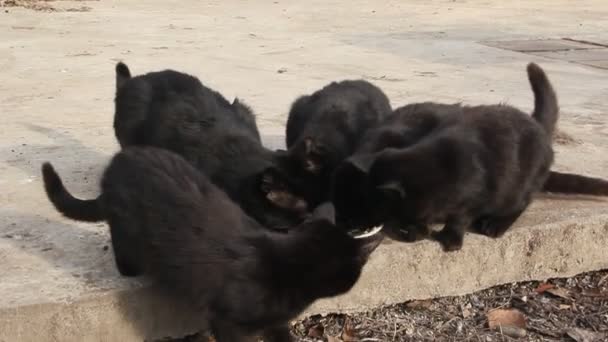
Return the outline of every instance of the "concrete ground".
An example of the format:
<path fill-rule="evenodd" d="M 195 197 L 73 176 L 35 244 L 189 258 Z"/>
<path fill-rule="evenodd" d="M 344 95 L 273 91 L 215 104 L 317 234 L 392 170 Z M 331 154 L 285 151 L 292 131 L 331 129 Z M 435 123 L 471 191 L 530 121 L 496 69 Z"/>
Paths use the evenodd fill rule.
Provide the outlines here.
<path fill-rule="evenodd" d="M 531 60 L 544 67 L 560 96 L 561 114 L 556 169 L 608 177 L 608 69 L 607 45 L 608 41 L 608 3 L 602 0 L 573 2 L 565 0 L 525 1 L 285 1 L 103 0 L 50 2 L 57 10 L 49 13 L 14 7 L 0 7 L 0 114 L 0 341 L 133 341 L 187 333 L 203 326 L 194 316 L 184 314 L 137 281 L 120 279 L 114 267 L 106 225 L 82 224 L 62 219 L 44 198 L 39 169 L 43 161 L 52 161 L 71 190 L 82 197 L 96 196 L 98 175 L 109 158 L 117 149 L 112 127 L 115 62 L 123 59 L 136 74 L 168 67 L 195 74 L 206 84 L 231 98 L 237 95 L 255 108 L 261 129 L 277 143 L 290 104 L 297 96 L 314 90 L 333 80 L 364 77 L 384 89 L 395 107 L 418 100 L 475 103 L 508 102 L 529 111 L 533 105 L 524 67 Z M 375 253 L 355 289 L 345 296 L 317 302 L 307 313 L 364 310 L 368 307 L 413 299 L 465 293 L 501 283 L 574 274 L 608 267 L 608 203 L 605 199 L 543 195 L 504 238 L 496 241 L 469 235 L 461 252 L 445 255 L 432 241 L 407 245 L 387 242 Z M 564 38 L 593 43 L 563 49 Z M 503 42 L 554 39 L 549 43 Z"/>

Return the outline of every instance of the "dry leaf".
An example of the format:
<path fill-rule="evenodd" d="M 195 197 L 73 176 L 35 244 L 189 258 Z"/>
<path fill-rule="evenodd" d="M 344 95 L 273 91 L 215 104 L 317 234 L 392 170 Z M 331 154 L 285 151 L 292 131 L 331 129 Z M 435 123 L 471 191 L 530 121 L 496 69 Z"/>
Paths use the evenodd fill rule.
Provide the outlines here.
<path fill-rule="evenodd" d="M 430 300 L 415 300 L 406 304 L 407 307 L 410 308 L 414 309 L 423 308 L 428 309 L 432 305 L 432 301 Z"/>
<path fill-rule="evenodd" d="M 465 307 L 462 311 L 462 315 L 465 319 L 471 316 L 471 311 L 466 308 Z"/>
<path fill-rule="evenodd" d="M 526 328 L 526 319 L 523 313 L 516 309 L 495 309 L 490 311 L 487 315 L 488 323 L 490 329 L 494 329 L 501 326 L 511 326 L 521 328 Z"/>
<path fill-rule="evenodd" d="M 547 283 L 541 283 L 534 291 L 540 294 L 541 294 L 549 289 L 551 289 L 555 287 L 553 284 Z"/>
<path fill-rule="evenodd" d="M 552 295 L 562 298 L 570 300 L 572 299 L 568 290 L 563 288 L 550 288 L 552 289 L 548 289 L 544 292 L 550 293 Z"/>
<path fill-rule="evenodd" d="M 317 338 L 323 338 L 324 334 L 324 328 L 322 324 L 317 324 L 309 328 L 307 335 L 308 337 Z"/>
<path fill-rule="evenodd" d="M 596 288 L 594 289 L 586 289 L 582 291 L 582 295 L 589 297 L 608 297 L 608 293 L 603 292 Z"/>
<path fill-rule="evenodd" d="M 506 326 L 501 326 L 495 329 L 498 331 L 502 334 L 513 338 L 521 338 L 526 336 L 527 335 L 527 331 L 525 329 L 513 326 L 505 325 Z"/>
<path fill-rule="evenodd" d="M 566 333 L 566 334 L 577 342 L 590 342 L 599 341 L 600 336 L 597 334 L 593 332 L 586 330 L 578 328 L 570 328 Z"/>
<path fill-rule="evenodd" d="M 343 342 L 340 338 L 332 336 L 327 336 L 327 342 Z"/>
<path fill-rule="evenodd" d="M 358 338 L 356 337 L 356 333 L 350 322 L 347 321 L 344 326 L 341 336 L 341 339 L 345 342 L 351 342 L 358 341 Z"/>
<path fill-rule="evenodd" d="M 571 306 L 569 305 L 560 304 L 559 307 L 560 310 L 567 310 L 571 308 Z"/>

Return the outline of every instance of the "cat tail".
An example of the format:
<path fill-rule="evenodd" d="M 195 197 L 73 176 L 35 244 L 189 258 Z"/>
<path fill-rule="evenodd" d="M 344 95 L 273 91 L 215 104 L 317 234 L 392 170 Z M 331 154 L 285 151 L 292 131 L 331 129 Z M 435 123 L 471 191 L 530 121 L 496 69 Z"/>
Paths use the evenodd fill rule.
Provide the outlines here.
<path fill-rule="evenodd" d="M 130 71 L 128 67 L 125 63 L 119 61 L 116 65 L 115 69 L 116 73 L 116 88 L 117 90 L 132 77 Z"/>
<path fill-rule="evenodd" d="M 71 219 L 89 222 L 95 222 L 104 220 L 104 216 L 97 200 L 99 199 L 83 200 L 73 197 L 65 188 L 61 179 L 50 163 L 46 162 L 42 167 L 43 179 L 46 193 L 50 201 L 61 214 Z"/>
<path fill-rule="evenodd" d="M 543 192 L 548 192 L 570 194 L 580 194 L 602 196 L 608 196 L 608 180 L 567 173 L 563 173 L 551 171 L 542 189 Z"/>
<path fill-rule="evenodd" d="M 547 76 L 541 67 L 534 63 L 529 63 L 527 67 L 528 77 L 534 94 L 535 100 L 534 110 L 532 114 L 533 118 L 543 127 L 549 136 L 552 136 L 558 119 L 559 108 L 556 94 Z"/>

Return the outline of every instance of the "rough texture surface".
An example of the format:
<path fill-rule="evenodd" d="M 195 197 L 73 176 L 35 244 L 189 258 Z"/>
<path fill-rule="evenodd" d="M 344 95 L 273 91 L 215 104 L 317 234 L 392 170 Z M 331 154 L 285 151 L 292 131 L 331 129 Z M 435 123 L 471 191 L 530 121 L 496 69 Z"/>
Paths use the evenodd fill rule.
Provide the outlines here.
<path fill-rule="evenodd" d="M 467 295 L 410 301 L 394 305 L 378 307 L 362 312 L 344 314 L 314 315 L 293 324 L 292 329 L 301 342 L 318 342 L 322 336 L 333 342 L 362 341 L 424 342 L 471 341 L 507 341 L 552 342 L 564 341 L 581 342 L 608 341 L 608 271 L 594 271 L 565 278 L 504 284 Z M 201 333 L 187 338 L 175 339 L 170 342 L 212 342 Z"/>
<path fill-rule="evenodd" d="M 525 74 L 525 64 L 534 60 L 546 69 L 558 93 L 562 110 L 557 148 L 556 169 L 608 177 L 607 70 L 478 44 L 483 41 L 571 38 L 606 43 L 608 4 L 600 0 L 582 2 L 574 7 L 565 0 L 508 3 L 503 1 L 385 1 L 312 1 L 304 3 L 285 1 L 167 1 L 106 0 L 86 2 L 87 11 L 75 11 L 83 2 L 64 1 L 47 3 L 62 10 L 47 12 L 15 7 L 0 7 L 0 115 L 0 275 L 0 341 L 136 341 L 149 338 L 183 334 L 205 325 L 152 295 L 142 283 L 119 278 L 114 266 L 106 226 L 76 223 L 61 218 L 52 208 L 42 192 L 39 169 L 42 161 L 52 160 L 70 190 L 84 198 L 96 195 L 98 174 L 117 147 L 112 129 L 114 65 L 119 59 L 127 62 L 135 74 L 170 67 L 199 76 L 203 82 L 230 97 L 238 95 L 255 109 L 261 129 L 268 135 L 280 135 L 289 105 L 299 94 L 312 92 L 330 81 L 349 78 L 366 78 L 384 89 L 394 106 L 421 100 L 474 103 L 508 102 L 529 111 L 532 107 L 532 96 Z M 431 242 L 402 245 L 387 243 L 375 253 L 357 287 L 346 296 L 317 302 L 307 313 L 356 310 L 416 298 L 461 294 L 505 282 L 569 275 L 608 267 L 607 239 L 608 201 L 602 199 L 553 197 L 539 199 L 505 238 L 496 241 L 469 235 L 461 252 L 447 255 Z M 278 144 L 283 139 L 274 137 L 269 143 Z"/>

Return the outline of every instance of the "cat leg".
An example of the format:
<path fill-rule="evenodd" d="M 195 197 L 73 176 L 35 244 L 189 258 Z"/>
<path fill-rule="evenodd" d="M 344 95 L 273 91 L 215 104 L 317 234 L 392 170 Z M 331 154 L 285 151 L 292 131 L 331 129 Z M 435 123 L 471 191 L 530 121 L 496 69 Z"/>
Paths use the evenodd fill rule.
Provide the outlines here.
<path fill-rule="evenodd" d="M 452 216 L 448 218 L 446 223 L 441 231 L 431 233 L 434 240 L 438 241 L 446 252 L 460 250 L 462 246 L 465 233 L 472 223 L 472 219 L 467 215 L 460 216 Z"/>
<path fill-rule="evenodd" d="M 425 224 L 408 224 L 410 225 L 406 225 L 405 229 L 402 229 L 406 235 L 406 241 L 411 242 L 413 242 L 421 240 L 429 236 L 429 229 L 427 225 Z"/>
<path fill-rule="evenodd" d="M 238 325 L 222 320 L 215 319 L 211 323 L 211 329 L 216 341 L 219 342 L 253 342 L 256 340 L 252 337 L 240 327 Z"/>
<path fill-rule="evenodd" d="M 123 225 L 117 223 L 121 221 L 111 217 L 108 221 L 110 229 L 112 245 L 114 253 L 115 261 L 118 271 L 122 276 L 131 277 L 137 276 L 141 274 L 142 270 L 140 266 L 137 253 L 138 249 L 137 243 L 130 238 L 128 233 Z"/>
<path fill-rule="evenodd" d="M 275 327 L 269 328 L 264 331 L 264 342 L 292 342 L 295 340 L 291 334 L 287 325 L 281 325 Z"/>

